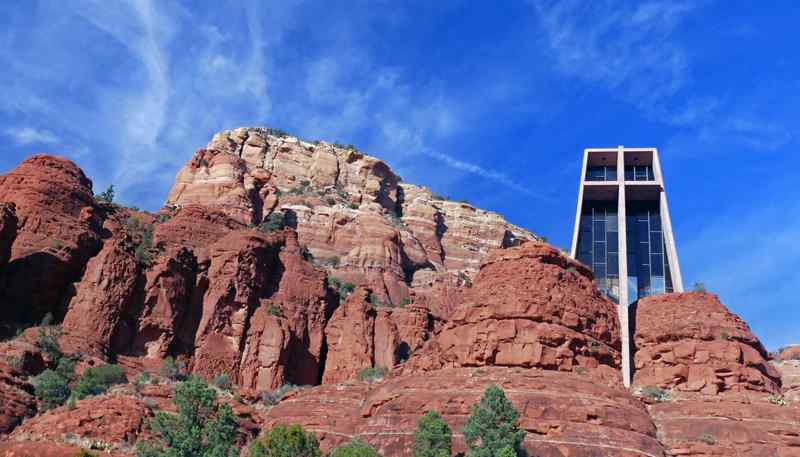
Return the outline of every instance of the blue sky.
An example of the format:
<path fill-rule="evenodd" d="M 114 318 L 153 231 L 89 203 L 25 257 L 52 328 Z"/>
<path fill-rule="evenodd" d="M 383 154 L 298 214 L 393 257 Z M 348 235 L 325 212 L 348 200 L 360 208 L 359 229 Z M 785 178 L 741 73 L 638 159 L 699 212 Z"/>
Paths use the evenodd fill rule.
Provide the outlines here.
<path fill-rule="evenodd" d="M 170 2 L 140 1 L 30 1 L 25 8 L 7 8 L 0 20 L 0 170 L 5 171 L 33 152 L 52 152 L 68 156 L 82 166 L 100 191 L 113 182 L 123 202 L 150 209 L 160 207 L 180 166 L 218 130 L 267 124 L 306 138 L 348 142 L 387 161 L 406 180 L 495 211 L 564 247 L 570 243 L 581 153 L 585 147 L 654 146 L 660 149 L 685 283 L 702 282 L 747 321 L 769 348 L 800 341 L 800 64 L 796 31 L 800 18 L 800 2 L 782 0 L 758 8 L 750 1 L 511 1 L 482 4 L 464 1 L 319 1 Z"/>

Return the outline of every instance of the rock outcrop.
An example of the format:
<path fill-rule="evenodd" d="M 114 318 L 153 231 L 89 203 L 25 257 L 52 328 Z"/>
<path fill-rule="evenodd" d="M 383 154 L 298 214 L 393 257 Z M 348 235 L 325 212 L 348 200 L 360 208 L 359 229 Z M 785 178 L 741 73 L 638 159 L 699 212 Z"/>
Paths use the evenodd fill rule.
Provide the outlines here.
<path fill-rule="evenodd" d="M 12 203 L 0 203 L 0 268 L 4 267 L 8 262 L 11 257 L 12 246 L 17 234 L 17 230 L 18 220 L 16 214 L 16 206 Z"/>
<path fill-rule="evenodd" d="M 386 456 L 410 456 L 416 422 L 426 410 L 438 411 L 453 430 L 454 452 L 465 452 L 465 447 L 461 430 L 474 404 L 478 403 L 486 388 L 492 385 L 501 386 L 520 413 L 520 427 L 528 431 L 524 445 L 530 455 L 585 457 L 595 456 L 662 457 L 664 452 L 656 437 L 656 430 L 643 405 L 615 383 L 608 384 L 588 376 L 535 369 L 484 367 L 444 369 L 431 372 L 393 376 L 377 385 L 358 382 L 300 390 L 290 394 L 280 403 L 268 411 L 264 425 L 299 423 L 316 434 L 324 451 L 357 437 L 372 444 Z"/>
<path fill-rule="evenodd" d="M 767 361 L 768 355 L 761 343 L 751 332 L 746 323 L 726 309 L 715 295 L 699 292 L 682 294 L 670 294 L 648 297 L 639 301 L 635 313 L 635 372 L 632 383 L 641 387 L 650 386 L 711 394 L 730 391 L 751 391 L 776 393 L 780 391 L 779 375 Z"/>
<path fill-rule="evenodd" d="M 766 351 L 744 322 L 725 308 L 714 295 L 697 292 L 649 297 L 639 301 L 635 314 L 636 329 L 635 340 L 636 345 L 634 383 L 649 400 L 649 410 L 668 455 L 697 457 L 724 456 L 800 456 L 800 408 L 781 397 L 779 373 L 767 362 Z"/>
<path fill-rule="evenodd" d="M 593 285 L 591 274 L 585 266 L 569 258 L 557 250 L 541 242 L 527 242 L 518 247 L 493 251 L 475 278 L 474 286 L 464 294 L 464 301 L 440 331 L 419 351 L 414 354 L 406 365 L 406 370 L 431 370 L 443 368 L 496 365 L 501 366 L 535 367 L 565 371 L 605 368 L 607 373 L 615 375 L 620 362 L 620 330 L 616 315 L 616 305 L 601 295 Z"/>
<path fill-rule="evenodd" d="M 2 441 L 4 435 L 9 433 L 27 417 L 34 415 L 36 411 L 36 401 L 33 395 L 33 387 L 23 379 L 19 371 L 4 361 L 0 361 L 0 441 Z"/>
<path fill-rule="evenodd" d="M 468 204 L 447 201 L 418 186 L 403 183 L 384 162 L 355 150 L 323 143 L 310 143 L 263 129 L 237 129 L 218 133 L 178 174 L 167 201 L 167 207 L 176 208 L 198 205 L 222 212 L 243 225 L 260 224 L 276 211 L 284 211 L 290 224 L 297 229 L 300 244 L 307 247 L 318 263 L 343 280 L 367 286 L 383 301 L 397 304 L 416 296 L 430 297 L 435 305 L 435 286 L 441 276 L 472 276 L 492 248 L 510 246 L 520 239 L 534 239 L 532 233 L 508 223 L 496 214 L 477 209 Z"/>
<path fill-rule="evenodd" d="M 14 203 L 18 223 L 17 235 L 12 247 L 10 261 L 5 270 L 0 287 L 0 302 L 6 319 L 25 322 L 37 322 L 49 311 L 59 318 L 63 315 L 71 284 L 80 278 L 84 264 L 101 249 L 101 220 L 92 195 L 92 183 L 74 163 L 62 158 L 45 155 L 36 155 L 20 163 L 15 169 L 0 177 L 0 202 Z"/>

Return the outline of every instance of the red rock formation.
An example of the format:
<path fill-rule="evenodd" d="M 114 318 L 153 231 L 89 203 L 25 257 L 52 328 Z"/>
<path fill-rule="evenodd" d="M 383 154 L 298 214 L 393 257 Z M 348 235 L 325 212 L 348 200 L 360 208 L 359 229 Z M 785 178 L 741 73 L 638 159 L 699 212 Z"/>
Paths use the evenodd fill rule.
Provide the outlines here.
<path fill-rule="evenodd" d="M 451 317 L 449 321 L 422 350 L 415 353 L 406 365 L 405 370 L 430 370 L 448 367 L 497 365 L 504 366 L 536 367 L 569 371 L 576 368 L 619 367 L 620 336 L 615 305 L 601 295 L 593 285 L 591 274 L 583 265 L 570 259 L 552 247 L 540 242 L 527 242 L 518 247 L 493 252 L 476 277 L 474 286 L 465 293 L 464 303 Z"/>
<path fill-rule="evenodd" d="M 0 442 L 4 436 L 12 431 L 26 417 L 34 415 L 36 411 L 36 402 L 33 396 L 33 387 L 27 382 L 21 378 L 21 374 L 16 369 L 11 367 L 7 362 L 0 361 Z"/>
<path fill-rule="evenodd" d="M 154 414 L 142 401 L 131 396 L 110 394 L 92 397 L 78 401 L 74 410 L 64 406 L 45 412 L 17 427 L 10 437 L 10 441 L 42 442 L 57 446 L 77 446 L 87 449 L 98 448 L 128 454 L 144 429 L 145 421 Z"/>
<path fill-rule="evenodd" d="M 92 193 L 92 183 L 74 163 L 62 158 L 45 155 L 38 155 L 25 160 L 16 168 L 0 178 L 0 201 L 14 203 L 19 222 L 18 233 L 13 245 L 10 262 L 7 266 L 0 291 L 0 300 L 7 320 L 38 321 L 47 312 L 53 312 L 57 317 L 63 315 L 68 286 L 79 278 L 85 264 L 100 248 L 100 220 L 97 215 Z"/>
<path fill-rule="evenodd" d="M 796 360 L 800 360 L 800 345 L 791 345 L 784 348 L 777 354 L 776 359 L 781 361 Z"/>
<path fill-rule="evenodd" d="M 154 245 L 162 247 L 166 252 L 188 248 L 195 251 L 211 245 L 231 231 L 244 228 L 247 226 L 233 220 L 223 212 L 200 206 L 186 206 L 173 211 L 165 210 L 163 217 L 165 221 L 156 225 L 153 238 Z"/>
<path fill-rule="evenodd" d="M 412 294 L 436 296 L 432 286 L 442 277 L 473 274 L 491 249 L 511 245 L 518 239 L 534 239 L 530 232 L 509 224 L 496 214 L 477 209 L 465 203 L 450 202 L 434 196 L 426 189 L 403 183 L 384 162 L 351 149 L 332 146 L 326 143 L 313 144 L 289 137 L 278 137 L 263 129 L 238 129 L 217 134 L 205 149 L 200 150 L 178 174 L 167 202 L 168 206 L 200 205 L 221 211 L 242 224 L 260 223 L 275 210 L 283 210 L 297 229 L 300 243 L 308 248 L 320 264 L 326 266 L 336 277 L 369 287 L 380 299 L 397 305 Z"/>
<path fill-rule="evenodd" d="M 0 268 L 6 265 L 11 257 L 12 246 L 17 234 L 17 229 L 18 221 L 16 215 L 16 209 L 14 203 L 0 203 Z"/>
<path fill-rule="evenodd" d="M 694 292 L 683 294 L 671 294 L 648 297 L 639 301 L 635 313 L 635 342 L 636 350 L 634 358 L 635 371 L 633 383 L 639 386 L 651 386 L 711 394 L 719 392 L 748 390 L 773 393 L 779 393 L 779 375 L 766 360 L 768 356 L 760 342 L 750 331 L 746 323 L 728 311 L 713 294 Z"/>
<path fill-rule="evenodd" d="M 111 355 L 112 343 L 116 330 L 134 295 L 139 269 L 134 254 L 134 248 L 130 238 L 109 238 L 99 254 L 89 261 L 83 278 L 76 288 L 76 293 L 71 301 L 63 323 L 63 335 L 61 340 L 63 349 L 69 353 L 80 352 L 102 358 Z"/>
<path fill-rule="evenodd" d="M 373 305 L 369 303 L 369 290 L 358 288 L 348 298 L 334 313 L 326 329 L 328 349 L 325 370 L 322 381 L 326 383 L 337 383 L 356 377 L 359 372 L 366 368 L 374 367 L 375 361 L 375 348 L 373 339 L 375 335 L 375 320 L 376 312 Z"/>
<path fill-rule="evenodd" d="M 589 376 L 532 369 L 492 367 L 450 369 L 392 377 L 376 385 L 359 382 L 305 389 L 290 394 L 266 414 L 264 428 L 277 424 L 299 423 L 316 434 L 325 452 L 355 436 L 375 446 L 386 456 L 410 456 L 417 419 L 428 410 L 438 411 L 453 429 L 454 453 L 466 450 L 460 432 L 474 404 L 478 403 L 486 388 L 492 385 L 500 385 L 520 412 L 520 426 L 528 431 L 524 445 L 531 455 L 549 457 L 561 456 L 582 457 L 604 456 L 615 457 L 663 456 L 663 451 L 656 437 L 656 430 L 643 405 L 618 386 L 610 386 Z"/>

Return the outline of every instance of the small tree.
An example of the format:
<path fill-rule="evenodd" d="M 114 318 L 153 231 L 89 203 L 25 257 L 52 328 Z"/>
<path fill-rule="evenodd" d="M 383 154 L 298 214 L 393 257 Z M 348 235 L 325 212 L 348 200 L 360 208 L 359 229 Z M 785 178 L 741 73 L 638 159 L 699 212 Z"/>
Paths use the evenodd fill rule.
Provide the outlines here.
<path fill-rule="evenodd" d="M 57 364 L 63 355 L 62 351 L 61 351 L 59 339 L 61 335 L 60 328 L 55 326 L 47 326 L 38 328 L 36 344 L 42 351 L 53 363 Z"/>
<path fill-rule="evenodd" d="M 112 385 L 125 383 L 127 380 L 123 371 L 119 366 L 110 364 L 100 366 L 86 369 L 81 377 L 74 386 L 73 395 L 78 399 L 83 399 L 89 396 L 104 394 Z"/>
<path fill-rule="evenodd" d="M 469 420 L 462 430 L 468 449 L 468 457 L 495 457 L 504 447 L 509 447 L 514 451 L 514 455 L 520 455 L 522 441 L 526 432 L 518 428 L 516 424 L 519 415 L 511 402 L 507 399 L 503 390 L 497 386 L 490 386 L 485 392 L 479 404 L 474 406 Z"/>
<path fill-rule="evenodd" d="M 182 363 L 176 360 L 172 357 L 166 357 L 162 363 L 160 371 L 161 375 L 169 379 L 174 380 L 178 380 L 183 377 L 183 371 L 184 367 Z"/>
<path fill-rule="evenodd" d="M 705 285 L 703 282 L 695 282 L 693 285 L 693 290 L 696 292 L 703 292 L 703 293 L 707 292 Z"/>
<path fill-rule="evenodd" d="M 222 390 L 227 391 L 231 389 L 232 384 L 229 375 L 224 373 L 216 375 L 212 381 L 213 385 Z"/>
<path fill-rule="evenodd" d="M 45 409 L 51 409 L 62 405 L 70 397 L 70 391 L 68 383 L 70 381 L 53 370 L 48 369 L 44 371 L 32 380 L 36 397 L 41 401 Z"/>
<path fill-rule="evenodd" d="M 286 223 L 285 220 L 285 214 L 281 211 L 275 211 L 269 215 L 266 221 L 265 221 L 259 226 L 259 230 L 263 232 L 271 232 L 283 229 Z"/>
<path fill-rule="evenodd" d="M 253 442 L 250 447 L 249 452 L 250 457 L 320 457 L 321 453 L 319 448 L 319 444 L 313 433 L 307 432 L 297 423 L 288 427 L 280 425 L 274 427 L 267 434 Z"/>
<path fill-rule="evenodd" d="M 207 385 L 199 377 L 191 377 L 176 388 L 174 402 L 177 408 L 177 414 L 158 411 L 149 426 L 155 441 L 137 443 L 137 457 L 235 457 L 237 453 L 235 446 L 236 432 L 238 425 L 230 408 L 226 405 L 217 408 L 215 390 Z"/>
<path fill-rule="evenodd" d="M 425 415 L 421 417 L 414 435 L 413 451 L 414 457 L 451 457 L 452 433 L 450 428 L 444 421 L 438 413 L 434 411 L 428 411 Z"/>
<path fill-rule="evenodd" d="M 104 191 L 94 197 L 99 201 L 107 203 L 113 203 L 115 195 L 114 187 L 115 186 L 111 185 Z"/>
<path fill-rule="evenodd" d="M 337 448 L 329 454 L 329 457 L 380 457 L 380 455 L 375 448 L 364 442 L 356 438 L 355 438 L 346 444 Z"/>

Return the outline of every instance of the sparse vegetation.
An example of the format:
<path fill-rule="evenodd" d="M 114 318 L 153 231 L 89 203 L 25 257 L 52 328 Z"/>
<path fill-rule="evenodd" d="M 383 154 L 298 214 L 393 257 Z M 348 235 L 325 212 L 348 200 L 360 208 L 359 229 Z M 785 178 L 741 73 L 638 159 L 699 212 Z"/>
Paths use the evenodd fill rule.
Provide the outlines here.
<path fill-rule="evenodd" d="M 468 449 L 467 457 L 490 457 L 497 456 L 501 451 L 508 454 L 503 448 L 510 448 L 513 456 L 523 455 L 521 445 L 525 435 L 525 431 L 518 428 L 517 423 L 519 414 L 511 402 L 507 399 L 503 390 L 497 386 L 487 388 L 479 404 L 473 407 L 469 420 L 462 430 Z"/>
<path fill-rule="evenodd" d="M 99 194 L 95 195 L 95 200 L 105 203 L 111 204 L 114 202 L 115 194 L 114 185 L 112 184 L 104 191 Z"/>
<path fill-rule="evenodd" d="M 282 425 L 278 425 L 273 428 L 263 436 L 254 441 L 249 448 L 249 453 L 250 457 L 320 457 L 321 453 L 317 439 L 311 432 L 306 432 L 298 423 L 287 427 Z"/>
<path fill-rule="evenodd" d="M 380 381 L 385 377 L 388 372 L 386 368 L 378 366 L 374 367 L 366 368 L 360 371 L 358 376 L 361 381 L 370 382 L 370 383 Z"/>
<path fill-rule="evenodd" d="M 137 393 L 141 391 L 145 385 L 149 384 L 151 380 L 151 374 L 147 371 L 145 371 L 137 375 L 132 384 L 133 384 L 134 389 Z"/>
<path fill-rule="evenodd" d="M 212 381 L 212 384 L 219 389 L 224 391 L 228 391 L 232 388 L 232 383 L 229 375 L 227 374 L 224 373 L 216 375 Z"/>
<path fill-rule="evenodd" d="M 645 387 L 641 390 L 641 394 L 645 397 L 650 398 L 650 399 L 661 403 L 670 401 L 672 396 L 670 391 L 654 386 Z"/>
<path fill-rule="evenodd" d="M 698 292 L 703 292 L 703 293 L 707 292 L 705 285 L 703 282 L 695 282 L 692 287 L 693 291 Z"/>
<path fill-rule="evenodd" d="M 338 278 L 332 277 L 328 277 L 328 285 L 337 292 L 340 301 L 346 300 L 349 295 L 354 291 L 355 285 L 351 283 L 342 283 Z"/>
<path fill-rule="evenodd" d="M 269 303 L 266 310 L 268 314 L 273 316 L 283 318 L 284 316 L 282 311 L 279 307 L 272 303 Z"/>
<path fill-rule="evenodd" d="M 782 407 L 787 405 L 786 400 L 781 396 L 771 395 L 768 397 L 768 401 L 772 404 L 777 406 L 781 406 Z"/>
<path fill-rule="evenodd" d="M 61 328 L 57 326 L 48 325 L 43 325 L 38 329 L 36 345 L 38 346 L 48 359 L 56 365 L 63 356 L 59 341 L 61 334 Z M 45 320 L 48 318 L 45 315 Z"/>
<path fill-rule="evenodd" d="M 178 361 L 172 357 L 167 357 L 162 363 L 161 369 L 160 371 L 161 375 L 171 380 L 181 380 L 184 376 L 185 366 L 182 362 Z"/>
<path fill-rule="evenodd" d="M 402 299 L 399 305 L 402 309 L 403 308 L 406 306 L 411 304 L 412 303 L 411 299 L 407 298 L 403 298 L 405 299 Z"/>
<path fill-rule="evenodd" d="M 709 445 L 713 445 L 717 444 L 717 441 L 715 437 L 709 433 L 703 433 L 698 437 L 698 441 L 702 442 Z"/>
<path fill-rule="evenodd" d="M 126 221 L 126 226 L 131 235 L 138 238 L 139 242 L 135 249 L 135 257 L 138 264 L 145 269 L 149 268 L 153 262 L 153 257 L 151 252 L 152 244 L 152 240 L 154 228 L 152 224 L 144 223 L 137 218 L 132 216 Z"/>
<path fill-rule="evenodd" d="M 32 379 L 35 395 L 42 403 L 44 409 L 51 409 L 62 405 L 70 397 L 69 380 L 54 370 L 48 369 Z"/>
<path fill-rule="evenodd" d="M 329 457 L 380 457 L 380 455 L 375 448 L 364 442 L 354 437 L 350 442 L 335 449 L 330 453 Z"/>
<path fill-rule="evenodd" d="M 217 406 L 216 391 L 197 377 L 192 377 L 176 387 L 174 402 L 177 408 L 177 414 L 160 411 L 156 411 L 154 419 L 149 422 L 149 428 L 154 439 L 137 443 L 136 452 L 138 457 L 230 457 L 238 455 L 235 445 L 238 424 L 229 406 L 225 404 L 221 406 Z"/>
<path fill-rule="evenodd" d="M 274 390 L 270 392 L 261 392 L 261 399 L 262 403 L 266 406 L 273 406 L 278 404 L 283 399 L 285 395 L 294 390 L 300 389 L 302 387 L 291 384 L 285 384 L 279 388 Z"/>
<path fill-rule="evenodd" d="M 450 457 L 452 444 L 452 432 L 450 428 L 438 413 L 434 411 L 428 411 L 419 419 L 417 428 L 414 434 L 413 451 L 414 457 Z"/>
<path fill-rule="evenodd" d="M 259 225 L 258 229 L 263 232 L 267 233 L 283 229 L 286 225 L 285 216 L 284 212 L 278 210 L 270 214 L 266 220 Z"/>
<path fill-rule="evenodd" d="M 275 128 L 262 128 L 264 129 L 260 129 L 264 134 L 277 137 L 282 138 L 290 137 L 291 135 L 287 132 L 281 129 Z"/>
<path fill-rule="evenodd" d="M 127 380 L 123 371 L 119 366 L 112 364 L 107 364 L 97 367 L 92 367 L 85 370 L 74 386 L 72 396 L 79 400 L 91 396 L 103 394 L 112 386 L 116 384 L 124 384 Z"/>

